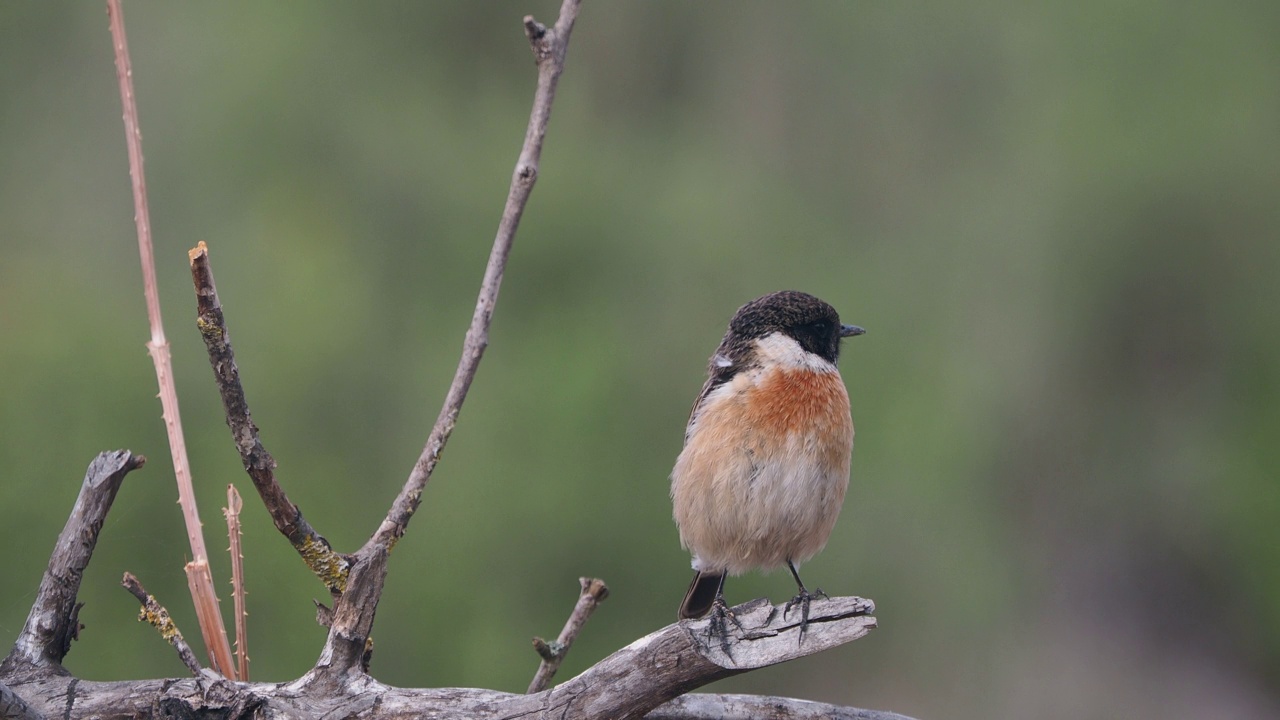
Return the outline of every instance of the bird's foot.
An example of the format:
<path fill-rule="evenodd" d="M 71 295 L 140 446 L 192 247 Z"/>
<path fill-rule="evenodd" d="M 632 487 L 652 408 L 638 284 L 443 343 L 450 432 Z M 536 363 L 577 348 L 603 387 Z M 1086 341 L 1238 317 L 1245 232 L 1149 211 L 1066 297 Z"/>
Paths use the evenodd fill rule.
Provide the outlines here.
<path fill-rule="evenodd" d="M 721 649 L 727 656 L 731 657 L 728 623 L 732 623 L 740 632 L 744 632 L 745 628 L 732 610 L 727 606 L 722 597 L 717 597 L 712 604 L 707 630 L 708 646 L 713 638 L 717 638 Z"/>
<path fill-rule="evenodd" d="M 798 644 L 802 643 L 809 623 L 810 607 L 811 601 L 818 598 L 829 599 L 828 595 L 820 588 L 811 593 L 802 586 L 798 594 L 786 603 L 784 607 L 784 620 L 793 607 L 799 606 L 801 614 L 801 620 Z"/>

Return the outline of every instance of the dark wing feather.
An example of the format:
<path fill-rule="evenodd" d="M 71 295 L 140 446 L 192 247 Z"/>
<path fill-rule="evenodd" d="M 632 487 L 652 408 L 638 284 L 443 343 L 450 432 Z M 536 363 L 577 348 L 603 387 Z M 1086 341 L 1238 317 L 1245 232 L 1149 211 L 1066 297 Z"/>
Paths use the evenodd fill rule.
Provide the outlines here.
<path fill-rule="evenodd" d="M 692 407 L 686 428 L 685 441 L 687 442 L 695 420 L 706 398 L 714 389 L 727 382 L 748 366 L 747 358 L 750 354 L 744 342 L 731 340 L 731 334 L 726 336 L 711 358 L 708 367 L 709 375 Z"/>

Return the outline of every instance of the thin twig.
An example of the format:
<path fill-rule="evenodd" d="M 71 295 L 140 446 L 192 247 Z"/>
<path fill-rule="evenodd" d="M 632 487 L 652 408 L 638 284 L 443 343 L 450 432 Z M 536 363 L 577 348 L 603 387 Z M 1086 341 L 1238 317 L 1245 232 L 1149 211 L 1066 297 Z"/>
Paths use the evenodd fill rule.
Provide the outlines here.
<path fill-rule="evenodd" d="M 533 641 L 535 648 L 543 659 L 527 691 L 530 695 L 546 689 L 571 647 L 577 636 L 598 605 L 609 596 L 609 591 L 604 582 L 598 579 L 584 577 L 580 579 L 581 590 L 577 603 L 556 641 L 549 643 L 536 636 Z"/>
<path fill-rule="evenodd" d="M 287 538 L 308 566 L 335 596 L 345 588 L 350 567 L 349 559 L 333 550 L 328 541 L 311 527 L 298 507 L 292 503 L 274 476 L 276 462 L 261 442 L 259 430 L 252 420 L 216 287 L 207 246 L 203 241 L 189 252 L 190 267 L 197 300 L 197 326 L 204 340 L 232 436 L 245 468 L 278 530 Z"/>
<path fill-rule="evenodd" d="M 146 457 L 133 455 L 127 450 L 100 453 L 88 466 L 81 489 L 67 522 L 59 536 L 26 622 L 11 651 L 0 665 L 0 677 L 22 666 L 44 669 L 59 666 L 69 651 L 72 640 L 77 638 L 79 630 L 77 594 L 84 572 L 90 561 L 106 516 L 127 473 L 142 466 Z"/>
<path fill-rule="evenodd" d="M 164 333 L 157 287 L 153 245 L 150 227 L 140 129 L 132 79 L 132 70 L 120 0 L 108 0 L 107 5 L 121 99 L 134 201 L 136 223 L 151 337 L 147 346 L 156 370 L 164 419 L 168 436 L 181 505 L 193 559 L 188 565 L 188 581 L 199 618 L 201 631 L 212 662 L 221 673 L 229 675 L 233 672 L 229 645 L 221 617 L 217 612 L 216 592 L 207 569 L 207 553 L 196 503 L 182 428 L 168 344 Z"/>
<path fill-rule="evenodd" d="M 138 619 L 153 626 L 165 640 L 173 646 L 182 662 L 194 676 L 200 677 L 202 669 L 194 653 L 183 637 L 166 609 L 153 596 L 149 594 L 133 574 L 126 572 L 121 583 L 142 605 Z"/>
<path fill-rule="evenodd" d="M 529 16 L 524 19 L 525 29 L 538 66 L 538 82 L 524 143 L 514 170 L 506 203 L 486 269 L 459 363 L 439 415 L 420 456 L 398 496 L 378 529 L 363 548 L 379 545 L 389 549 L 403 535 L 408 523 L 421 501 L 422 493 L 456 424 L 460 410 L 488 343 L 488 333 L 505 267 L 521 217 L 538 174 L 539 162 L 558 80 L 563 70 L 569 40 L 581 0 L 563 0 L 559 17 L 553 27 L 547 29 Z"/>
<path fill-rule="evenodd" d="M 235 652 L 237 663 L 237 680 L 248 681 L 247 626 L 246 593 L 244 578 L 242 542 L 242 533 L 240 517 L 244 502 L 233 484 L 227 484 L 228 504 L 224 511 L 228 527 L 229 553 L 231 558 L 234 611 L 235 641 Z"/>

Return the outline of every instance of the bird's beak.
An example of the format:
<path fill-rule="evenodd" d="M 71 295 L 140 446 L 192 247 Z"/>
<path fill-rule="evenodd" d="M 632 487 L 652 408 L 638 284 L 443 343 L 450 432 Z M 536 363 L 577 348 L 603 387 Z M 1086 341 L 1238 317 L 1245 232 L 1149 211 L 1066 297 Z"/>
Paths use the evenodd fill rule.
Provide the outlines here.
<path fill-rule="evenodd" d="M 840 335 L 842 337 L 851 337 L 865 334 L 866 330 L 861 327 L 853 325 L 842 325 Z"/>

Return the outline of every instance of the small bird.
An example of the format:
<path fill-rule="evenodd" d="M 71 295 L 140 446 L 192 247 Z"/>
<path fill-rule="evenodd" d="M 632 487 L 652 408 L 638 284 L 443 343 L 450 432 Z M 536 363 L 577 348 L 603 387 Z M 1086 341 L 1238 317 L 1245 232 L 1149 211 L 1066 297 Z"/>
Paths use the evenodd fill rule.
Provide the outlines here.
<path fill-rule="evenodd" d="M 762 296 L 742 306 L 732 318 L 724 338 L 710 360 L 708 378 L 694 404 L 686 429 L 684 446 L 671 473 L 671 497 L 682 546 L 693 554 L 694 577 L 678 612 L 681 619 L 699 618 L 714 610 L 710 632 L 719 634 L 727 653 L 727 618 L 739 624 L 723 600 L 725 576 L 788 567 L 797 583 L 799 593 L 785 606 L 784 613 L 799 604 L 802 616 L 801 634 L 807 627 L 810 601 L 825 594 L 808 592 L 796 567 L 816 555 L 825 545 L 838 517 L 848 484 L 854 431 L 847 392 L 836 365 L 842 339 L 863 334 L 863 328 L 842 324 L 837 313 L 828 303 L 803 292 L 783 291 Z"/>

